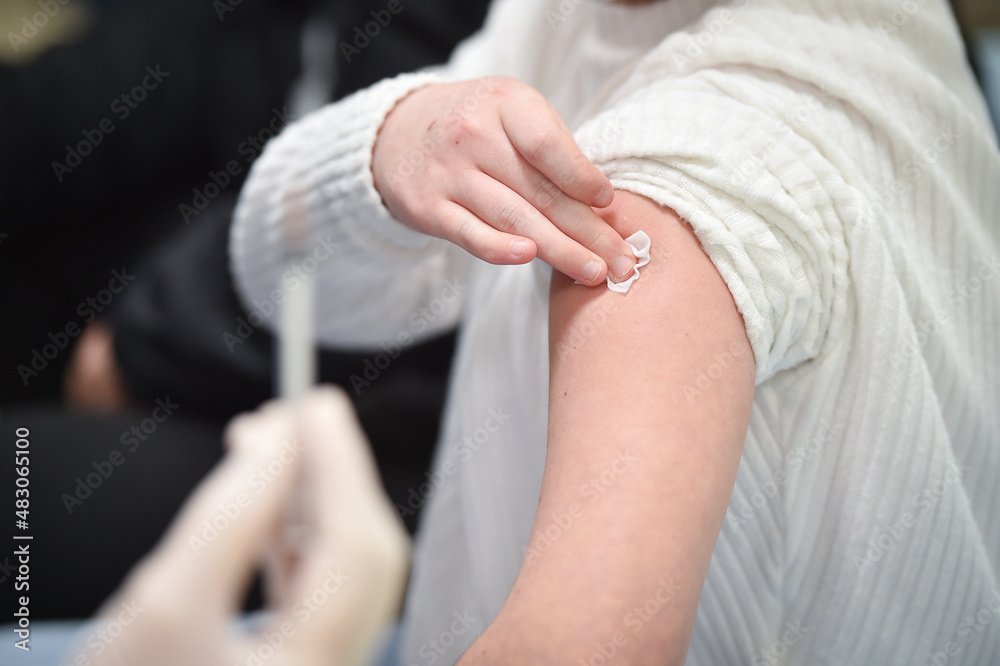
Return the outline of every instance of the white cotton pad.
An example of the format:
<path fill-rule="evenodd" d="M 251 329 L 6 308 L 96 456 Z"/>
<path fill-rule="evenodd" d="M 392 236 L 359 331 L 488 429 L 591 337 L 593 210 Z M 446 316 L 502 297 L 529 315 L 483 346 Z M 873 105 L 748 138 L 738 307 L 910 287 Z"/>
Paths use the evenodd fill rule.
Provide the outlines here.
<path fill-rule="evenodd" d="M 609 289 L 615 292 L 624 293 L 628 291 L 632 283 L 639 278 L 639 268 L 646 265 L 650 259 L 651 240 L 645 232 L 640 230 L 628 237 L 625 241 L 632 249 L 637 261 L 635 265 L 635 269 L 631 277 L 624 281 L 619 283 L 612 282 L 610 275 L 607 279 L 607 284 Z"/>
<path fill-rule="evenodd" d="M 637 261 L 635 265 L 635 269 L 631 277 L 621 283 L 616 283 L 611 280 L 610 275 L 607 278 L 607 285 L 610 290 L 620 293 L 624 293 L 628 291 L 632 283 L 639 278 L 639 268 L 645 265 L 649 262 L 650 258 L 651 238 L 643 231 L 639 230 L 624 240 L 632 249 Z M 584 284 L 577 281 L 574 284 Z"/>

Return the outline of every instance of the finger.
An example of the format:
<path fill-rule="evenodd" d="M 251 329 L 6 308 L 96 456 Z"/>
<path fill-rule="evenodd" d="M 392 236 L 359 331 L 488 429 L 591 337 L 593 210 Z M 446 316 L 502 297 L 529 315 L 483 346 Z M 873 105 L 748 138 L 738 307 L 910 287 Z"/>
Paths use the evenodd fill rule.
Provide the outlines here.
<path fill-rule="evenodd" d="M 623 240 L 619 233 L 589 206 L 569 196 L 525 160 L 522 156 L 512 149 L 509 154 L 494 153 L 482 160 L 481 168 L 489 175 L 507 186 L 531 204 L 563 234 L 599 256 L 608 267 L 612 280 L 618 282 L 628 279 L 633 273 L 635 258 L 630 246 Z"/>
<path fill-rule="evenodd" d="M 567 236 L 520 195 L 485 173 L 477 172 L 468 177 L 463 188 L 452 193 L 457 203 L 465 207 L 489 226 L 504 233 L 530 238 L 537 247 L 537 256 L 554 268 L 585 284 L 594 285 L 603 281 L 608 271 L 604 260 L 598 255 Z"/>
<path fill-rule="evenodd" d="M 153 557 L 155 574 L 166 580 L 173 580 L 178 590 L 189 591 L 201 606 L 225 613 L 233 612 L 242 600 L 243 592 L 268 543 L 273 540 L 275 529 L 292 493 L 300 463 L 300 447 L 293 437 L 291 415 L 287 408 L 273 405 L 266 410 L 238 417 L 227 428 L 225 438 L 229 441 L 231 452 L 199 487 L 185 505 Z"/>
<path fill-rule="evenodd" d="M 527 263 L 537 255 L 537 245 L 529 238 L 500 231 L 492 227 L 461 205 L 452 201 L 442 201 L 438 209 L 437 216 L 442 236 L 457 244 L 471 254 L 489 263 L 499 265 L 514 265 Z"/>
<path fill-rule="evenodd" d="M 276 622 L 300 618 L 288 647 L 296 653 L 337 655 L 336 663 L 359 663 L 384 625 L 389 621 L 401 597 L 408 556 L 408 540 L 383 489 L 373 457 L 350 401 L 342 391 L 322 387 L 305 396 L 298 415 L 298 432 L 305 449 L 304 486 L 309 495 L 309 505 L 314 509 L 311 523 L 313 538 L 303 554 L 288 606 Z M 308 621 L 301 617 L 308 610 Z"/>
<path fill-rule="evenodd" d="M 236 452 L 253 446 L 258 442 L 258 438 L 237 436 L 237 432 L 242 432 L 244 428 L 253 428 L 247 424 L 257 416 L 268 415 L 287 408 L 284 401 L 273 399 L 260 404 L 254 411 L 238 415 L 228 423 L 223 434 L 222 445 L 223 451 L 228 454 Z"/>
<path fill-rule="evenodd" d="M 614 195 L 611 183 L 585 156 L 552 106 L 546 102 L 542 104 L 525 103 L 521 100 L 503 107 L 500 114 L 501 123 L 512 144 L 527 161 L 565 193 L 583 203 L 595 207 L 606 207 L 612 203 Z"/>
<path fill-rule="evenodd" d="M 265 601 L 276 605 L 281 603 L 297 560 L 302 510 L 300 492 L 295 489 L 280 511 L 267 543 L 263 548 L 257 566 L 262 570 Z M 251 418 L 274 419 L 285 419 L 285 437 L 298 448 L 298 443 L 294 441 L 293 410 L 286 401 L 274 399 L 261 404 Z M 239 432 L 240 422 L 234 422 L 227 431 L 224 441 L 228 452 L 242 451 L 255 446 L 258 441 L 253 437 L 245 437 Z M 279 453 L 279 461 L 269 461 L 267 468 L 257 470 L 254 477 L 255 491 L 262 491 L 265 483 L 271 480 L 270 469 L 276 469 L 281 457 Z"/>
<path fill-rule="evenodd" d="M 264 552 L 262 558 L 262 573 L 265 601 L 270 608 L 284 606 L 290 597 L 290 589 L 300 562 L 302 552 L 309 540 L 310 508 L 307 503 L 308 498 L 303 489 L 303 480 L 299 478 L 290 501 L 281 515 L 273 537 Z"/>
<path fill-rule="evenodd" d="M 357 507 L 350 501 L 359 499 L 370 500 L 379 499 L 388 504 L 375 460 L 352 403 L 344 392 L 336 387 L 326 386 L 312 390 L 297 411 L 297 432 L 304 445 L 309 466 L 306 479 L 317 478 L 323 482 L 310 487 L 315 497 L 320 530 L 333 533 L 343 525 L 342 519 L 357 513 Z M 382 504 L 365 506 L 384 508 Z"/>

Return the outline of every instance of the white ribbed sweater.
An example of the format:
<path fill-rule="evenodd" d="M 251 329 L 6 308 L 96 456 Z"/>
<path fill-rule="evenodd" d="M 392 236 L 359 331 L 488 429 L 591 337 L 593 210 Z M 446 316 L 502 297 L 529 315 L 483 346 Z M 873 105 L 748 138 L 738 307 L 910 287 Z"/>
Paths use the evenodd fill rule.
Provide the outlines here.
<path fill-rule="evenodd" d="M 739 0 L 727 6 L 702 0 L 676 0 L 633 8 L 578 0 L 499 0 L 481 32 L 461 46 L 445 69 L 388 80 L 300 120 L 269 144 L 245 187 L 232 233 L 232 270 L 249 307 L 278 288 L 286 259 L 282 222 L 288 187 L 305 186 L 311 236 L 341 243 L 337 255 L 318 265 L 318 336 L 329 345 L 373 349 L 372 360 L 384 365 L 378 345 L 423 338 L 460 322 L 462 333 L 436 461 L 440 472 L 419 535 L 405 621 L 405 664 L 451 664 L 496 615 L 516 575 L 534 517 L 544 460 L 547 405 L 547 267 L 495 267 L 469 257 L 456 246 L 406 230 L 389 216 L 373 187 L 369 161 L 377 127 L 399 97 L 426 82 L 506 73 L 542 90 L 570 123 L 579 144 L 618 188 L 641 194 L 676 210 L 693 228 L 731 290 L 746 324 L 758 368 L 756 394 L 738 479 L 704 586 L 687 665 L 784 664 L 1000 664 L 1000 264 L 1000 158 L 984 105 L 963 58 L 956 28 L 944 0 Z"/>

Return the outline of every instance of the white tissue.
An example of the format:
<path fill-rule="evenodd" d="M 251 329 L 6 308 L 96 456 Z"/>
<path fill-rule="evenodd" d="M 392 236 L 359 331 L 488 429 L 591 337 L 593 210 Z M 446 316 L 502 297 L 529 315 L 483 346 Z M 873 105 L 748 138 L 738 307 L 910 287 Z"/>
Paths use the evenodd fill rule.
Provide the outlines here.
<path fill-rule="evenodd" d="M 637 261 L 635 265 L 635 269 L 631 277 L 624 281 L 619 283 L 612 282 L 609 274 L 607 280 L 607 284 L 609 289 L 615 292 L 624 293 L 628 291 L 632 283 L 639 278 L 639 268 L 647 264 L 650 259 L 651 240 L 645 232 L 640 230 L 628 237 L 625 241 L 632 249 Z"/>

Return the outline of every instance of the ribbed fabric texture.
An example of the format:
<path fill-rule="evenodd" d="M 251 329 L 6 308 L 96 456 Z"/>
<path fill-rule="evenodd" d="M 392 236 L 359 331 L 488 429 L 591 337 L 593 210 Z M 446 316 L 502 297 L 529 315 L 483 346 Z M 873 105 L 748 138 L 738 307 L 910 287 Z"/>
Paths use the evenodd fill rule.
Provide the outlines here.
<path fill-rule="evenodd" d="M 403 94 L 429 81 L 507 73 L 539 88 L 571 123 L 581 147 L 617 186 L 671 207 L 690 223 L 727 284 L 745 320 L 757 365 L 756 397 L 737 482 L 704 587 L 687 666 L 750 664 L 855 665 L 1000 664 L 1000 158 L 982 99 L 965 64 L 955 24 L 943 0 L 892 3 L 885 0 L 745 0 L 726 5 L 698 0 L 675 0 L 643 6 L 500 0 L 482 32 L 461 47 L 443 71 L 386 82 L 293 124 L 270 145 L 251 173 L 233 229 L 233 270 L 248 303 L 280 287 L 285 262 L 283 216 L 295 180 L 305 182 L 312 238 L 333 237 L 339 252 L 319 265 L 319 337 L 330 344 L 373 347 L 406 336 L 420 337 L 461 321 L 463 329 L 436 464 L 441 469 L 420 530 L 405 621 L 405 664 L 452 664 L 496 615 L 517 573 L 538 501 L 546 435 L 548 267 L 496 267 L 466 258 L 456 247 L 402 228 L 382 208 L 369 172 L 372 141 L 386 113 Z"/>
<path fill-rule="evenodd" d="M 316 326 L 320 341 L 343 347 L 364 348 L 379 344 L 398 344 L 395 334 L 379 337 L 379 331 L 404 331 L 411 309 L 406 304 L 426 303 L 433 298 L 437 283 L 467 274 L 474 259 L 447 243 L 405 228 L 390 216 L 375 189 L 370 167 L 373 145 L 382 121 L 398 100 L 410 91 L 441 79 L 431 72 L 398 76 L 357 93 L 341 104 L 328 106 L 294 123 L 267 146 L 266 157 L 255 162 L 237 207 L 231 240 L 231 261 L 235 277 L 249 309 L 258 301 L 276 301 L 274 290 L 282 295 L 306 275 L 319 280 Z M 433 329 L 417 333 L 418 340 L 457 324 L 460 300 L 451 299 L 443 311 L 434 312 Z M 298 218 L 306 223 L 307 239 L 301 247 L 295 235 Z M 277 317 L 267 323 L 275 326 Z"/>

